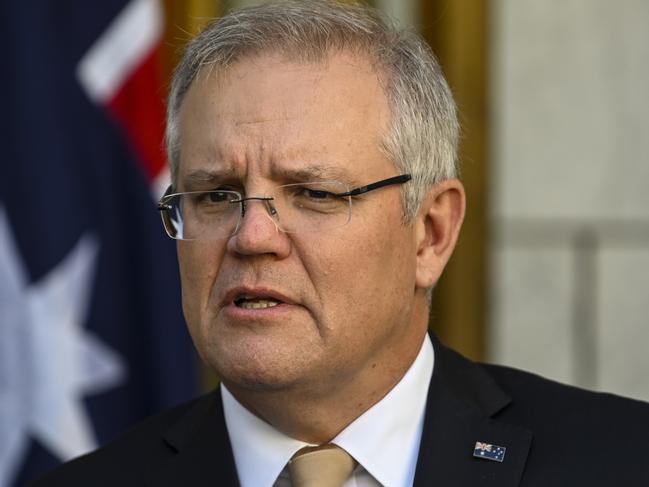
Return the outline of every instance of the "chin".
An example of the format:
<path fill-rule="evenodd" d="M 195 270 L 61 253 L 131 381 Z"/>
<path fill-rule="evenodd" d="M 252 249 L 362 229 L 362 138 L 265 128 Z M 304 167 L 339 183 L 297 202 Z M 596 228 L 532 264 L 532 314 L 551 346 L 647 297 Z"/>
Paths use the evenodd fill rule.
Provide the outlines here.
<path fill-rule="evenodd" d="M 296 386 L 301 383 L 301 378 L 281 373 L 276 373 L 268 368 L 261 370 L 255 369 L 249 368 L 237 368 L 234 370 L 226 370 L 219 372 L 219 376 L 229 389 L 236 389 L 254 392 L 280 392 L 295 389 Z"/>
<path fill-rule="evenodd" d="M 234 347 L 227 350 L 216 351 L 207 360 L 208 365 L 213 368 L 221 379 L 226 385 L 252 391 L 267 392 L 287 390 L 293 388 L 305 380 L 306 365 L 295 353 L 290 356 L 274 351 L 258 351 L 247 349 L 237 351 Z"/>

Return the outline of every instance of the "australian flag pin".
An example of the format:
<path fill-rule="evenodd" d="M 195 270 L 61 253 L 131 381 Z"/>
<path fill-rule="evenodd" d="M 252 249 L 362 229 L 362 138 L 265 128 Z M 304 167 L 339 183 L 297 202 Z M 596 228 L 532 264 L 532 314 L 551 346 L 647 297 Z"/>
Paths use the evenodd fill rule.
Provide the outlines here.
<path fill-rule="evenodd" d="M 503 462 L 505 456 L 506 448 L 499 446 L 486 443 L 482 442 L 476 442 L 473 453 L 473 457 L 486 459 L 492 461 Z"/>

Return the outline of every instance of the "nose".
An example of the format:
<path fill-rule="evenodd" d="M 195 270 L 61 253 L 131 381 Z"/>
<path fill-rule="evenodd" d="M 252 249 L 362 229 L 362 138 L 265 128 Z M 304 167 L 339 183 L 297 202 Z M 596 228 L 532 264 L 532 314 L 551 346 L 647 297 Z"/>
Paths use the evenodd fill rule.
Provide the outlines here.
<path fill-rule="evenodd" d="M 280 230 L 276 222 L 276 211 L 271 198 L 251 197 L 244 200 L 244 210 L 238 230 L 228 241 L 228 250 L 241 255 L 250 255 L 273 254 L 281 259 L 290 253 L 290 240 L 286 234 Z"/>

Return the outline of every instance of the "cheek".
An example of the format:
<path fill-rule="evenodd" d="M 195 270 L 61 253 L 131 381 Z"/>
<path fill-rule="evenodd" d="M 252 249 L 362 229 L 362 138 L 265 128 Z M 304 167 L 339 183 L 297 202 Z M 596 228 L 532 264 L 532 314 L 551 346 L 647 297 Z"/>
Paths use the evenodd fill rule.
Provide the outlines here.
<path fill-rule="evenodd" d="M 181 281 L 183 309 L 187 323 L 191 330 L 199 326 L 203 313 L 207 306 L 214 282 L 219 270 L 222 252 L 208 244 L 192 242 L 179 242 L 177 249 Z"/>
<path fill-rule="evenodd" d="M 304 254 L 304 261 L 320 300 L 324 314 L 321 318 L 325 333 L 328 329 L 332 335 L 354 342 L 367 339 L 378 331 L 373 328 L 391 316 L 399 313 L 408 296 L 403 293 L 414 286 L 414 259 L 410 257 L 411 245 L 400 231 L 386 232 L 382 225 L 380 230 L 370 231 L 371 229 L 353 231 L 321 240 L 317 246 L 318 252 Z"/>

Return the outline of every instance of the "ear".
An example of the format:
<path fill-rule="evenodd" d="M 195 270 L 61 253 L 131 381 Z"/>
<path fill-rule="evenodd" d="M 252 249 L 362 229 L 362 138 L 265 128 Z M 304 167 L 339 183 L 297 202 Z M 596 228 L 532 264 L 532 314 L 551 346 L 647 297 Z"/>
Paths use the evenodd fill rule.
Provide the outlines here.
<path fill-rule="evenodd" d="M 450 179 L 433 186 L 424 197 L 416 219 L 417 261 L 415 280 L 417 288 L 427 288 L 436 283 L 451 256 L 456 244 L 465 213 L 465 192 L 462 183 L 456 179 Z"/>

